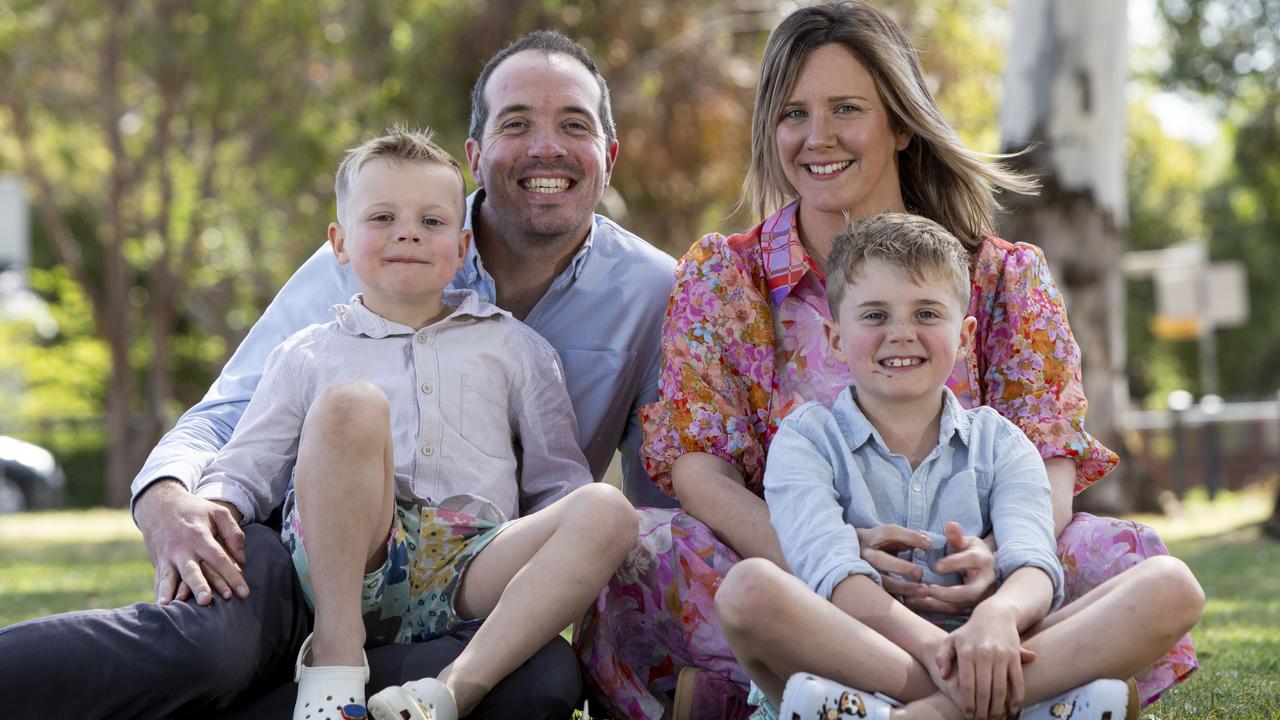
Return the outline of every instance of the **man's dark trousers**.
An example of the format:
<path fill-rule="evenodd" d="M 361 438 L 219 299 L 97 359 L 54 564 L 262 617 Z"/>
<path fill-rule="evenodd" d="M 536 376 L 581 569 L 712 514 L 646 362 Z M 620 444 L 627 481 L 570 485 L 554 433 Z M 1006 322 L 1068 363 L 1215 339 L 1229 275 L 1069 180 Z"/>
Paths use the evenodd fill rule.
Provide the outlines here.
<path fill-rule="evenodd" d="M 287 717 L 292 711 L 295 688 L 292 679 L 295 657 L 310 629 L 310 616 L 288 554 L 275 531 L 261 524 L 245 527 L 247 562 L 243 570 L 252 591 L 248 600 L 216 601 L 202 608 L 192 603 L 138 603 L 124 608 L 68 613 L 24 622 L 0 630 L 0 691 L 7 717 L 53 719 L 196 717 Z M 574 651 L 558 637 L 494 688 L 469 718 L 567 718 L 582 690 Z M 470 637 L 469 633 L 413 645 L 388 646 L 367 651 L 371 669 L 370 694 L 387 685 L 434 675 L 458 655 Z"/>

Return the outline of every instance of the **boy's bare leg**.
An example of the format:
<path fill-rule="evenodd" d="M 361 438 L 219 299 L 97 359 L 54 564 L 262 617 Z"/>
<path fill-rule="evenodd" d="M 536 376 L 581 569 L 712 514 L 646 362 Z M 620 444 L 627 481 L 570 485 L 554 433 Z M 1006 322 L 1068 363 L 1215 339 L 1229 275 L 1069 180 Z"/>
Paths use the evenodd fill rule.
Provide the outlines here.
<path fill-rule="evenodd" d="M 295 480 L 295 495 L 315 598 L 315 629 L 309 665 L 362 666 L 365 634 L 360 605 L 360 588 L 364 574 L 383 565 L 386 555 L 386 542 L 394 506 L 394 459 L 391 442 L 388 400 L 379 388 L 369 383 L 351 383 L 329 387 L 315 400 L 303 424 Z"/>
<path fill-rule="evenodd" d="M 1203 590 L 1183 562 L 1167 555 L 1148 559 L 1109 580 L 1061 610 L 1045 618 L 1025 639 L 1024 646 L 1037 653 L 1037 660 L 1023 666 L 1026 704 L 1042 701 L 1099 678 L 1127 679 L 1161 656 L 1199 620 L 1204 604 Z M 965 716 L 950 700 L 940 694 L 908 706 L 894 716 L 906 718 L 959 719 Z"/>
<path fill-rule="evenodd" d="M 778 708 L 787 678 L 797 672 L 809 672 L 866 691 L 880 691 L 901 701 L 925 698 L 937 690 L 927 670 L 902 648 L 809 589 L 803 582 L 766 560 L 751 557 L 735 565 L 717 591 L 716 608 L 722 631 L 746 672 Z"/>
<path fill-rule="evenodd" d="M 596 483 L 576 490 L 550 506 L 514 522 L 478 554 L 466 571 L 454 608 L 464 618 L 486 618 L 474 638 L 458 658 L 440 673 L 439 678 L 451 690 L 461 716 L 468 714 L 493 686 L 584 613 L 635 543 L 638 522 L 630 502 L 612 486 Z"/>
<path fill-rule="evenodd" d="M 767 561 L 749 558 L 733 568 L 717 593 L 717 610 L 723 632 L 746 670 L 776 706 L 786 680 L 794 672 L 810 672 L 865 691 L 879 691 L 911 704 L 893 714 L 897 718 L 960 719 L 965 715 L 946 695 L 937 690 L 924 667 L 886 638 L 817 595 L 804 584 Z M 1173 557 L 1153 557 L 1103 584 L 1035 627 L 1024 646 L 1037 653 L 1037 659 L 1023 666 L 1026 704 L 1041 701 L 1099 678 L 1128 678 L 1157 658 L 1196 623 L 1203 607 L 1203 592 L 1185 565 Z"/>

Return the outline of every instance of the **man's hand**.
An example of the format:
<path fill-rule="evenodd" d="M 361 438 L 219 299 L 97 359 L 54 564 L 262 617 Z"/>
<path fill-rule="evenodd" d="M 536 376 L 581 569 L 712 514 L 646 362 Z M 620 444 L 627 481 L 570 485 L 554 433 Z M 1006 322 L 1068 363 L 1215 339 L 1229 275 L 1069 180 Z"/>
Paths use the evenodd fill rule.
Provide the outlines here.
<path fill-rule="evenodd" d="M 963 584 L 953 586 L 923 585 L 915 597 L 909 597 L 908 605 L 918 612 L 924 612 L 955 615 L 967 613 L 995 590 L 994 554 L 988 544 L 980 538 L 964 535 L 959 523 L 947 522 L 945 530 L 948 546 L 948 555 L 935 564 L 935 570 L 940 573 L 961 573 L 964 579 Z"/>
<path fill-rule="evenodd" d="M 856 528 L 860 549 L 860 557 L 881 573 L 884 590 L 895 597 L 913 598 L 925 590 L 919 581 L 923 578 L 923 569 L 910 561 L 900 558 L 895 554 L 901 551 L 915 549 L 928 550 L 933 546 L 927 534 L 910 530 L 898 525 L 888 524 L 869 528 Z"/>
<path fill-rule="evenodd" d="M 228 504 L 209 501 L 194 495 L 177 481 L 161 480 L 149 486 L 135 502 L 134 517 L 143 535 L 149 557 L 156 571 L 154 589 L 157 602 L 163 604 L 175 600 L 182 601 L 194 594 L 198 605 L 208 605 L 213 598 L 210 586 L 224 599 L 230 599 L 233 593 L 241 598 L 249 596 L 249 589 L 238 564 L 245 563 L 244 535 L 239 525 L 240 513 Z"/>

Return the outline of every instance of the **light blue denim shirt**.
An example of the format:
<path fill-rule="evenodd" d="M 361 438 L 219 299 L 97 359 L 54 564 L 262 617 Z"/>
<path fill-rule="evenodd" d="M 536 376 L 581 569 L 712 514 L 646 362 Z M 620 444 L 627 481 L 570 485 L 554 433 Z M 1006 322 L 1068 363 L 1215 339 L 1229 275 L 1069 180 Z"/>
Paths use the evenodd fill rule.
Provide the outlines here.
<path fill-rule="evenodd" d="M 958 521 L 966 535 L 983 537 L 994 531 L 997 544 L 996 571 L 999 582 L 1022 566 L 1042 569 L 1053 581 L 1053 609 L 1063 601 L 1062 572 L 1056 556 L 1049 483 L 1039 452 L 1018 428 L 987 406 L 966 411 L 945 387 L 938 445 L 913 471 L 906 457 L 891 452 L 856 404 L 853 389 L 846 387 L 829 410 L 815 401 L 796 409 L 782 421 L 769 450 L 764 481 L 766 502 L 786 560 L 796 575 L 827 600 L 838 584 L 850 575 L 863 574 L 882 584 L 878 571 L 862 559 L 855 529 L 890 524 L 928 533 L 933 549 L 905 551 L 903 557 L 924 568 L 923 582 L 944 585 L 961 584 L 960 574 L 937 574 L 932 565 L 946 555 L 945 523 Z"/>
<path fill-rule="evenodd" d="M 674 278 L 675 260 L 606 218 L 596 215 L 587 239 L 564 272 L 557 278 L 523 321 L 550 343 L 560 356 L 578 427 L 578 441 L 595 479 L 600 480 L 617 449 L 622 453 L 624 489 L 635 504 L 671 506 L 672 502 L 648 479 L 637 456 L 642 437 L 637 408 L 657 400 L 660 330 Z M 187 411 L 155 447 L 132 484 L 133 497 L 159 478 L 174 477 L 191 489 L 221 447 L 228 441 L 259 381 L 269 352 L 292 334 L 312 324 L 329 322 L 331 305 L 345 303 L 361 290 L 349 265 L 339 265 L 326 243 L 290 278 L 247 335 L 201 402 Z M 469 255 L 451 287 L 475 290 L 483 301 L 493 303 L 496 296 L 494 278 L 486 271 L 473 243 Z M 484 195 L 481 189 L 468 198 L 467 228 L 471 226 Z"/>

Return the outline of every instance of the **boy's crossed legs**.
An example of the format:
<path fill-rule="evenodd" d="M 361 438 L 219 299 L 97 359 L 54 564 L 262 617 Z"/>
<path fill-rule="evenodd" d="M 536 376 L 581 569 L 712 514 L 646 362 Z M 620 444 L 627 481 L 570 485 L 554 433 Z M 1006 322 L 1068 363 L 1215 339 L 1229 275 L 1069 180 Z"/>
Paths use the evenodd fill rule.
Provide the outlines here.
<path fill-rule="evenodd" d="M 484 618 L 484 623 L 461 655 L 438 675 L 465 716 L 492 687 L 582 614 L 635 543 L 637 521 L 631 505 L 620 492 L 608 485 L 594 484 L 576 490 L 538 513 L 509 522 L 483 538 L 484 545 L 467 566 L 456 595 L 449 599 L 460 618 Z M 304 423 L 297 466 L 295 494 L 315 603 L 315 633 L 307 666 L 361 666 L 366 635 L 359 591 L 365 574 L 382 568 L 387 559 L 388 537 L 395 516 L 394 467 L 388 404 L 380 388 L 364 382 L 329 387 L 313 404 Z"/>
<path fill-rule="evenodd" d="M 716 605 L 722 629 L 747 672 L 777 708 L 787 679 L 796 672 L 812 673 L 870 692 L 878 691 L 908 703 L 893 716 L 907 718 L 961 719 L 967 714 L 936 686 L 928 670 L 906 651 L 851 614 L 815 594 L 803 582 L 764 559 L 746 559 L 732 569 L 717 592 Z M 1026 704 L 1040 701 L 1099 678 L 1129 678 L 1162 654 L 1198 621 L 1205 600 L 1201 589 L 1183 562 L 1171 557 L 1152 558 L 1111 579 L 1047 617 L 1024 636 L 1024 647 L 1038 654 L 1035 660 L 1023 665 Z M 862 612 L 883 612 L 895 600 L 886 595 L 863 605 Z"/>

